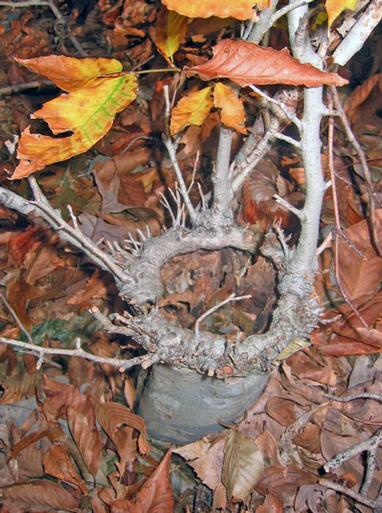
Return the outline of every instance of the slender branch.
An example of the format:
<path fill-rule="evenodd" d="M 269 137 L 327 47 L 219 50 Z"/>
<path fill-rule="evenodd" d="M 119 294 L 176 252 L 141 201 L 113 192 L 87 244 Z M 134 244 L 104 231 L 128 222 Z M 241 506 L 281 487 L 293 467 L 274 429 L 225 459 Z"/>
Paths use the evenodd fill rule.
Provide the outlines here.
<path fill-rule="evenodd" d="M 28 0 L 17 2 L 19 1 L 5 1 L 1 0 L 0 2 L 0 6 L 2 6 L 14 8 L 20 8 L 38 6 L 45 6 L 49 7 L 49 0 Z"/>
<path fill-rule="evenodd" d="M 0 337 L 0 343 L 22 348 L 24 350 L 28 350 L 41 358 L 45 355 L 56 355 L 82 358 L 102 364 L 108 364 L 124 371 L 136 365 L 141 365 L 151 360 L 151 355 L 146 355 L 129 359 L 123 359 L 99 356 L 85 351 L 80 347 L 73 349 L 50 348 L 39 346 L 35 344 L 28 343 L 13 339 L 9 339 L 4 337 Z"/>
<path fill-rule="evenodd" d="M 214 201 L 213 205 L 215 209 L 223 214 L 223 216 L 232 222 L 232 212 L 230 205 L 233 195 L 230 185 L 229 179 L 230 161 L 232 142 L 232 130 L 222 127 L 220 129 L 216 163 L 216 171 L 213 177 L 214 191 Z"/>
<path fill-rule="evenodd" d="M 198 217 L 196 212 L 192 204 L 182 173 L 177 160 L 174 146 L 169 136 L 164 136 L 163 141 L 166 147 L 172 164 L 178 181 L 181 194 L 182 194 L 183 200 L 187 208 L 190 218 L 192 224 L 197 226 Z"/>
<path fill-rule="evenodd" d="M 247 29 L 243 35 L 243 39 L 256 43 L 260 43 L 263 38 L 267 33 L 273 24 L 272 19 L 275 10 L 278 4 L 278 0 L 272 0 L 270 7 L 261 11 L 258 18 L 254 24 L 250 22 Z"/>
<path fill-rule="evenodd" d="M 254 85 L 249 85 L 250 89 L 257 94 L 263 98 L 272 105 L 276 105 L 282 112 L 284 116 L 295 124 L 300 131 L 301 128 L 301 120 L 292 112 L 290 112 L 286 105 L 284 105 L 280 100 L 271 97 L 262 91 Z M 275 112 L 276 116 L 279 113 Z"/>
<path fill-rule="evenodd" d="M 373 242 L 379 254 L 382 255 L 381 245 L 377 228 L 377 223 L 375 217 L 375 211 L 376 207 L 375 203 L 375 193 L 369 168 L 366 155 L 360 144 L 354 134 L 352 130 L 348 119 L 339 99 L 337 90 L 333 85 L 331 88 L 332 98 L 339 117 L 340 118 L 346 134 L 348 142 L 353 146 L 358 156 L 361 167 L 366 184 L 368 193 L 370 218 L 371 218 L 371 233 L 373 238 Z"/>
<path fill-rule="evenodd" d="M 371 33 L 378 24 L 382 17 L 382 0 L 373 0 L 362 14 L 356 23 L 348 33 L 333 54 L 334 63 L 343 66 L 345 66 L 350 59 L 360 50 Z"/>
<path fill-rule="evenodd" d="M 349 296 L 342 283 L 342 280 L 340 274 L 340 256 L 339 235 L 342 231 L 340 217 L 337 192 L 336 177 L 334 167 L 333 137 L 334 135 L 334 119 L 330 115 L 328 127 L 328 166 L 331 178 L 332 194 L 334 209 L 335 222 L 334 247 L 334 270 L 336 283 L 342 295 L 346 302 L 360 321 L 364 327 L 368 330 L 368 326 Z M 332 99 L 330 99 L 330 109 L 332 106 Z"/>
<path fill-rule="evenodd" d="M 306 219 L 304 212 L 304 211 L 297 208 L 292 205 L 283 198 L 276 194 L 272 196 L 276 201 L 279 204 L 287 210 L 291 212 L 297 217 L 299 218 L 301 222 L 304 222 Z"/>
<path fill-rule="evenodd" d="M 38 186 L 34 178 L 30 178 L 29 181 L 34 192 L 36 201 L 28 201 L 17 194 L 5 188 L 0 187 L 0 202 L 9 208 L 14 209 L 25 215 L 29 215 L 34 213 L 41 217 L 54 229 L 59 232 L 61 239 L 71 244 L 84 252 L 89 258 L 103 269 L 112 273 L 118 281 L 124 282 L 129 279 L 120 266 L 115 263 L 112 258 L 103 251 L 79 230 L 77 230 L 64 221 L 59 212 L 51 207 L 49 203 Z"/>
<path fill-rule="evenodd" d="M 320 479 L 319 484 L 325 487 L 338 492 L 347 496 L 364 505 L 370 507 L 368 508 L 374 509 L 376 505 L 377 501 L 373 501 L 350 489 L 335 482 L 328 480 L 324 479 Z"/>
<path fill-rule="evenodd" d="M 251 298 L 251 295 L 235 296 L 234 292 L 224 300 L 217 304 L 212 307 L 202 314 L 197 320 L 194 327 L 195 337 L 198 341 L 200 337 L 200 325 L 202 321 L 226 304 L 230 302 L 240 301 L 246 299 Z"/>
<path fill-rule="evenodd" d="M 375 451 L 382 442 L 382 428 L 380 428 L 374 435 L 369 438 L 350 447 L 341 452 L 336 455 L 324 465 L 325 472 L 330 472 L 338 468 L 345 462 L 354 456 L 366 451 Z"/>
<path fill-rule="evenodd" d="M 45 86 L 52 86 L 57 87 L 51 81 L 42 79 L 43 80 L 36 80 L 24 83 L 7 86 L 0 88 L 0 96 L 4 96 L 9 95 L 31 89 L 39 88 Z"/>
<path fill-rule="evenodd" d="M 274 13 L 271 19 L 271 26 L 278 20 L 282 17 L 290 12 L 294 9 L 298 8 L 307 4 L 311 3 L 313 0 L 298 0 L 293 3 L 287 5 L 280 9 Z"/>

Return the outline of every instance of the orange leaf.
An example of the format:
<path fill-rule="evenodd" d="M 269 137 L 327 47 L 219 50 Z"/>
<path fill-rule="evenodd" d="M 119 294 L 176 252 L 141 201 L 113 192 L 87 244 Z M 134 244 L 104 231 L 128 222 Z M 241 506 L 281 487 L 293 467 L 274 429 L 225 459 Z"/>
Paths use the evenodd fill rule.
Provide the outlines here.
<path fill-rule="evenodd" d="M 256 5 L 260 10 L 270 6 L 270 0 L 227 0 L 223 1 L 219 0 L 192 0 L 188 1 L 182 0 L 162 0 L 162 2 L 169 10 L 173 10 L 184 16 L 192 18 L 206 18 L 212 16 L 223 18 L 231 17 L 240 20 L 255 19 L 255 14 L 252 8 Z"/>
<path fill-rule="evenodd" d="M 304 85 L 308 87 L 317 87 L 323 85 L 331 85 L 342 86 L 349 82 L 336 74 L 321 71 L 310 64 L 303 64 L 291 56 L 287 48 L 280 51 L 272 48 L 265 48 L 250 42 L 226 39 L 218 43 L 213 49 L 213 58 L 203 64 L 189 68 L 186 73 L 191 74 L 197 73 L 203 80 L 209 80 L 220 77 L 228 78 L 241 86 L 247 86 L 252 84 L 263 85 L 279 84 L 294 85 Z"/>
<path fill-rule="evenodd" d="M 216 84 L 214 91 L 214 106 L 221 109 L 221 120 L 224 125 L 234 129 L 240 133 L 244 134 L 246 133 L 245 122 L 245 113 L 243 103 L 241 99 L 237 95 L 233 89 L 220 82 Z"/>
<path fill-rule="evenodd" d="M 16 484 L 2 489 L 2 499 L 12 500 L 12 504 L 23 506 L 30 512 L 32 506 L 35 506 L 34 510 L 41 507 L 69 511 L 78 511 L 79 504 L 75 497 L 61 485 L 51 482 L 42 480 L 38 480 L 33 482 Z"/>
<path fill-rule="evenodd" d="M 11 179 L 17 179 L 27 176 L 53 163 L 71 158 L 88 150 L 110 130 L 116 114 L 125 108 L 136 98 L 137 81 L 135 75 L 117 73 L 117 75 L 103 78 L 94 78 L 104 66 L 100 66 L 98 59 L 85 59 L 85 69 L 83 74 L 86 78 L 82 88 L 78 86 L 83 78 L 79 73 L 80 59 L 74 59 L 77 63 L 73 68 L 75 86 L 73 90 L 68 85 L 70 74 L 65 81 L 60 75 L 57 80 L 69 90 L 70 94 L 64 94 L 46 103 L 40 110 L 36 111 L 32 117 L 45 120 L 55 135 L 71 132 L 73 133 L 60 138 L 55 138 L 39 134 L 31 134 L 29 126 L 24 130 L 20 138 L 17 155 L 20 161 Z M 54 60 L 49 62 L 44 61 L 43 73 L 48 76 L 54 77 L 54 71 L 50 70 L 49 66 L 59 66 L 60 61 Z M 93 78 L 88 81 L 91 69 L 91 61 L 94 61 Z M 36 59 L 33 59 L 32 68 L 36 69 Z M 111 69 L 116 68 L 116 61 L 112 61 Z M 23 61 L 25 65 L 29 66 L 29 61 Z"/>
<path fill-rule="evenodd" d="M 159 50 L 163 55 L 171 60 L 173 56 L 178 49 L 185 35 L 187 29 L 188 19 L 174 11 L 168 11 L 163 7 L 158 16 L 155 31 L 155 43 Z"/>
<path fill-rule="evenodd" d="M 72 462 L 66 449 L 61 445 L 52 445 L 44 456 L 43 461 L 44 468 L 46 473 L 60 480 L 77 486 L 83 494 L 87 495 L 88 491 L 86 486 Z"/>
<path fill-rule="evenodd" d="M 213 105 L 213 102 L 211 96 L 211 87 L 205 87 L 207 88 L 190 93 L 182 98 L 174 108 L 171 115 L 170 131 L 172 135 L 174 135 L 187 126 L 191 125 L 195 125 L 199 126 L 203 124 L 209 113 Z"/>
<path fill-rule="evenodd" d="M 137 494 L 136 501 L 120 500 L 114 501 L 111 506 L 111 513 L 173 513 L 174 509 L 174 503 L 173 494 L 169 478 L 169 471 L 171 455 L 171 450 L 169 450 L 151 476 L 147 480 Z"/>
<path fill-rule="evenodd" d="M 22 59 L 14 58 L 18 63 L 37 73 L 46 77 L 51 80 L 59 87 L 65 91 L 70 92 L 83 87 L 99 76 L 114 73 L 118 73 L 122 71 L 122 65 L 117 59 L 97 58 L 87 58 L 81 59 L 63 56 L 49 55 L 49 56 L 27 59 Z"/>

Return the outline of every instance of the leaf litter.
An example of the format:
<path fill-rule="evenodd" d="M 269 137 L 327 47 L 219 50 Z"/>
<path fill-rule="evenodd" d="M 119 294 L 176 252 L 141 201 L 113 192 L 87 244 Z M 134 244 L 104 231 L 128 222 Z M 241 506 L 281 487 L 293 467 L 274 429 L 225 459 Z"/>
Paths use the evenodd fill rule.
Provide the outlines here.
<path fill-rule="evenodd" d="M 89 511 L 105 513 L 192 511 L 195 503 L 199 511 L 220 510 L 238 512 L 236 501 L 244 501 L 246 511 L 279 513 L 283 511 L 322 512 L 353 511 L 354 502 L 329 490 L 321 477 L 323 466 L 340 452 L 370 438 L 381 425 L 382 413 L 381 392 L 381 259 L 372 243 L 362 207 L 364 189 L 356 155 L 344 144 L 337 154 L 341 184 L 340 198 L 344 231 L 340 242 L 342 282 L 370 330 L 341 298 L 332 275 L 332 246 L 324 251 L 316 286 L 326 310 L 311 339 L 312 345 L 286 358 L 274 372 L 262 396 L 235 426 L 173 450 L 174 455 L 150 447 L 144 422 L 131 408 L 139 394 L 139 377 L 133 372 L 127 376 L 110 367 L 77 359 L 47 358 L 38 369 L 38 355 L 27 355 L 0 344 L 0 428 L 2 448 L 0 456 L 1 511 Z M 0 248 L 1 295 L 0 316 L 1 336 L 27 340 L 26 332 L 38 345 L 70 347 L 74 337 L 82 337 L 89 350 L 101 355 L 137 354 L 135 342 L 101 334 L 98 327 L 84 312 L 93 305 L 107 307 L 115 311 L 122 307 L 108 278 L 71 249 L 59 246 L 56 235 L 27 223 L 19 216 L 2 208 Z M 56 156 L 48 169 L 40 171 L 42 187 L 58 208 L 71 204 L 83 227 L 98 242 L 103 236 L 118 242 L 148 225 L 155 236 L 168 221 L 168 213 L 160 202 L 162 192 L 175 183 L 155 142 L 158 135 L 154 114 L 164 112 L 160 93 L 148 98 L 138 92 L 139 116 L 127 109 L 120 114 L 107 137 L 98 143 L 97 150 L 59 164 Z M 230 293 L 252 294 L 257 300 L 227 305 L 205 321 L 209 330 L 235 337 L 266 330 L 274 301 L 275 273 L 260 259 L 253 263 L 229 250 L 218 253 L 199 253 L 176 258 L 161 271 L 168 290 L 160 305 L 169 319 L 177 318 L 185 328 Z M 87 46 L 92 59 L 111 49 L 114 59 L 124 59 L 139 67 L 156 52 L 149 31 L 158 14 L 150 2 L 98 0 L 96 17 L 92 6 L 83 25 L 72 19 L 77 37 L 91 33 Z M 262 162 L 245 185 L 240 215 L 244 223 L 259 224 L 265 232 L 276 217 L 292 237 L 298 232 L 298 221 L 281 211 L 272 198 L 275 192 L 297 206 L 304 196 L 303 174 L 297 157 L 279 152 Z M 247 47 L 236 42 L 218 42 L 218 31 L 231 25 L 218 22 L 197 32 L 195 19 L 184 33 L 185 47 L 171 40 L 171 25 L 156 43 L 168 58 L 207 79 L 224 77 L 245 85 L 249 80 L 245 65 Z M 12 85 L 37 77 L 15 65 L 13 58 L 36 59 L 56 53 L 68 53 L 62 35 L 56 38 L 53 16 L 35 9 L 9 18 L 10 10 L 4 10 L 0 46 L 7 84 Z M 217 120 L 243 134 L 245 123 L 239 102 L 234 113 L 227 111 L 227 100 L 214 96 L 216 112 L 210 113 L 212 96 L 202 117 L 192 126 L 191 106 L 173 133 L 183 130 L 180 164 L 189 184 L 193 176 L 207 192 L 211 185 L 202 168 L 209 163 L 207 152 L 201 166 L 195 166 L 195 155 L 217 138 Z M 350 94 L 345 103 L 353 129 L 366 149 L 378 195 L 382 192 L 380 157 L 380 74 L 374 74 Z M 355 454 L 331 473 L 349 488 L 359 489 L 365 477 L 363 452 Z M 7 121 L 0 127 L 5 140 L 25 129 L 26 117 L 13 102 L 0 108 Z M 40 97 L 22 96 L 29 113 L 52 96 L 52 85 L 41 85 Z M 223 46 L 243 48 L 235 57 L 236 76 L 219 60 Z M 243 2 L 238 12 L 236 2 L 224 2 L 228 15 L 247 19 L 255 2 Z M 15 158 L 2 144 L 2 182 L 15 171 Z M 161 89 L 166 79 L 175 92 L 181 86 L 173 79 L 150 77 L 144 87 Z M 369 497 L 377 497 L 382 470 L 376 468 L 369 487 Z M 334 219 L 328 201 L 322 215 L 322 224 L 330 230 Z M 221 95 L 240 101 L 224 81 L 216 83 Z M 206 61 L 206 51 L 217 43 L 214 61 Z M 380 210 L 376 210 L 376 231 L 380 232 Z M 300 80 L 313 87 L 317 74 L 311 78 Z M 356 184 L 350 186 L 344 170 L 348 170 Z M 325 79 L 338 82 L 344 80 L 328 73 Z M 345 402 L 335 401 L 350 394 L 356 399 Z M 11 187 L 22 193 L 24 185 L 16 182 Z M 169 481 L 178 471 L 183 482 Z M 335 16 L 326 2 L 330 23 Z M 283 52 L 282 63 L 292 58 Z M 198 80 L 198 92 L 206 86 Z M 169 9 L 178 3 L 164 2 Z M 367 507 L 358 505 L 358 510 L 368 512 Z"/>

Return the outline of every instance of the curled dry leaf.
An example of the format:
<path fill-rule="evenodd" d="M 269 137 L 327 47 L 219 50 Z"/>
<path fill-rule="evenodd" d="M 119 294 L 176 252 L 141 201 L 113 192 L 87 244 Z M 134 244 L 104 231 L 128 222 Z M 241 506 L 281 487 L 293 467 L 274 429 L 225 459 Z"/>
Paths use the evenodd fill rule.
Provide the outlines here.
<path fill-rule="evenodd" d="M 187 28 L 188 21 L 187 17 L 181 15 L 174 11 L 168 11 L 163 7 L 158 16 L 155 31 L 155 37 L 154 42 L 161 53 L 167 58 L 171 60 L 173 56 L 179 48 L 180 45 L 185 36 Z"/>
<path fill-rule="evenodd" d="M 245 112 L 242 100 L 238 96 L 233 89 L 220 82 L 215 85 L 214 92 L 214 107 L 221 109 L 221 120 L 224 125 L 229 128 L 232 128 L 240 133 L 244 134 L 246 133 L 245 122 Z"/>
<path fill-rule="evenodd" d="M 219 42 L 213 49 L 213 58 L 204 64 L 192 67 L 187 69 L 187 74 L 197 74 L 204 80 L 210 80 L 220 77 L 229 79 L 242 86 L 247 86 L 252 84 L 263 85 L 281 84 L 292 85 L 303 85 L 307 87 L 317 87 L 323 85 L 343 86 L 349 82 L 337 74 L 324 72 L 309 64 L 303 64 L 291 56 L 287 49 L 279 50 L 262 47 L 254 43 L 238 40 L 225 39 Z"/>
<path fill-rule="evenodd" d="M 192 92 L 182 98 L 177 104 L 172 111 L 170 126 L 170 131 L 173 136 L 187 126 L 192 125 L 200 126 L 206 119 L 213 105 L 213 102 L 211 96 L 212 87 L 206 87 L 204 89 Z"/>
<path fill-rule="evenodd" d="M 90 399 L 86 396 L 78 393 L 75 397 L 74 401 L 67 409 L 67 417 L 69 428 L 88 470 L 89 470 L 94 477 L 98 472 L 101 459 L 102 441 L 96 425 L 95 413 L 93 405 Z"/>
<path fill-rule="evenodd" d="M 138 431 L 139 435 L 138 441 L 138 445 L 140 453 L 145 454 L 151 449 L 147 439 L 146 425 L 145 424 L 143 418 L 133 413 L 125 406 L 121 404 L 113 402 L 109 402 L 107 403 L 98 403 L 96 406 L 96 416 L 98 421 L 104 430 L 115 444 L 118 451 L 119 436 L 118 438 L 119 430 L 122 426 L 127 426 Z"/>
<path fill-rule="evenodd" d="M 26 508 L 29 512 L 32 507 L 36 508 L 50 508 L 67 511 L 78 511 L 79 503 L 75 497 L 61 485 L 47 481 L 38 480 L 33 482 L 16 484 L 1 490 L 2 499 L 12 501 L 11 503 Z"/>
<path fill-rule="evenodd" d="M 171 450 L 169 450 L 153 473 L 142 486 L 138 493 L 135 501 L 123 500 L 114 501 L 111 505 L 111 513 L 173 513 L 174 509 L 174 502 L 173 493 L 169 478 L 169 474 L 171 455 Z"/>
<path fill-rule="evenodd" d="M 224 452 L 224 459 L 222 475 L 222 481 L 227 490 L 228 497 L 235 501 L 240 501 L 245 500 L 248 495 L 260 479 L 264 469 L 264 458 L 262 452 L 256 445 L 255 441 L 242 433 L 237 431 L 230 431 L 227 440 Z"/>
<path fill-rule="evenodd" d="M 87 495 L 88 491 L 84 482 L 81 478 L 70 457 L 66 449 L 61 445 L 52 445 L 44 456 L 43 461 L 44 468 L 46 473 L 62 481 L 72 484 L 77 487 L 83 494 Z"/>
<path fill-rule="evenodd" d="M 223 1 L 219 0 L 194 0 L 190 1 L 180 0 L 162 0 L 162 2 L 168 9 L 173 10 L 185 16 L 192 18 L 207 18 L 213 16 L 224 18 L 230 17 L 241 20 L 255 19 L 255 14 L 253 10 L 254 6 L 257 6 L 260 10 L 270 6 L 270 0 L 227 0 Z"/>
<path fill-rule="evenodd" d="M 44 75 L 55 79 L 62 60 L 66 76 L 64 80 L 59 73 L 57 80 L 70 92 L 49 101 L 31 117 L 42 119 L 47 122 L 54 135 L 63 134 L 67 131 L 73 133 L 65 137 L 56 138 L 40 134 L 32 134 L 29 126 L 22 132 L 18 147 L 17 156 L 20 162 L 11 179 L 17 179 L 27 176 L 53 163 L 68 159 L 88 150 L 110 130 L 116 114 L 128 106 L 136 98 L 137 80 L 134 74 L 120 74 L 121 64 L 113 59 L 109 68 L 117 71 L 109 76 L 99 75 L 99 70 L 107 67 L 104 63 L 100 64 L 98 59 L 86 59 L 84 64 L 85 68 L 82 75 L 80 70 L 83 60 L 71 58 L 69 63 L 65 57 L 57 56 L 49 56 L 44 58 L 34 59 L 29 67 L 29 60 L 23 60 L 22 64 L 36 71 L 41 68 Z M 76 85 L 73 90 L 67 83 L 71 76 L 71 65 Z M 84 74 L 88 78 L 93 72 L 93 78 L 81 82 Z M 95 68 L 92 73 L 90 69 L 93 61 Z"/>

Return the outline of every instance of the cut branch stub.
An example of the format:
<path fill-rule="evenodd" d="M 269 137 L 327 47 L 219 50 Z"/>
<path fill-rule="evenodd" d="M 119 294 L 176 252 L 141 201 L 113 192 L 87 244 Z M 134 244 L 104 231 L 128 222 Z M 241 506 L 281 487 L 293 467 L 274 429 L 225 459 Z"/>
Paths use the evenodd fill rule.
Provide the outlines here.
<path fill-rule="evenodd" d="M 247 86 L 253 84 L 262 85 L 283 84 L 296 86 L 301 85 L 308 87 L 317 87 L 323 85 L 343 86 L 349 82 L 337 74 L 324 72 L 309 64 L 303 64 L 291 56 L 287 49 L 277 50 L 270 48 L 264 48 L 254 43 L 238 40 L 224 39 L 213 48 L 213 58 L 203 64 L 186 69 L 186 75 L 197 74 L 204 80 L 209 80 L 217 78 L 227 78 L 242 86 Z"/>

